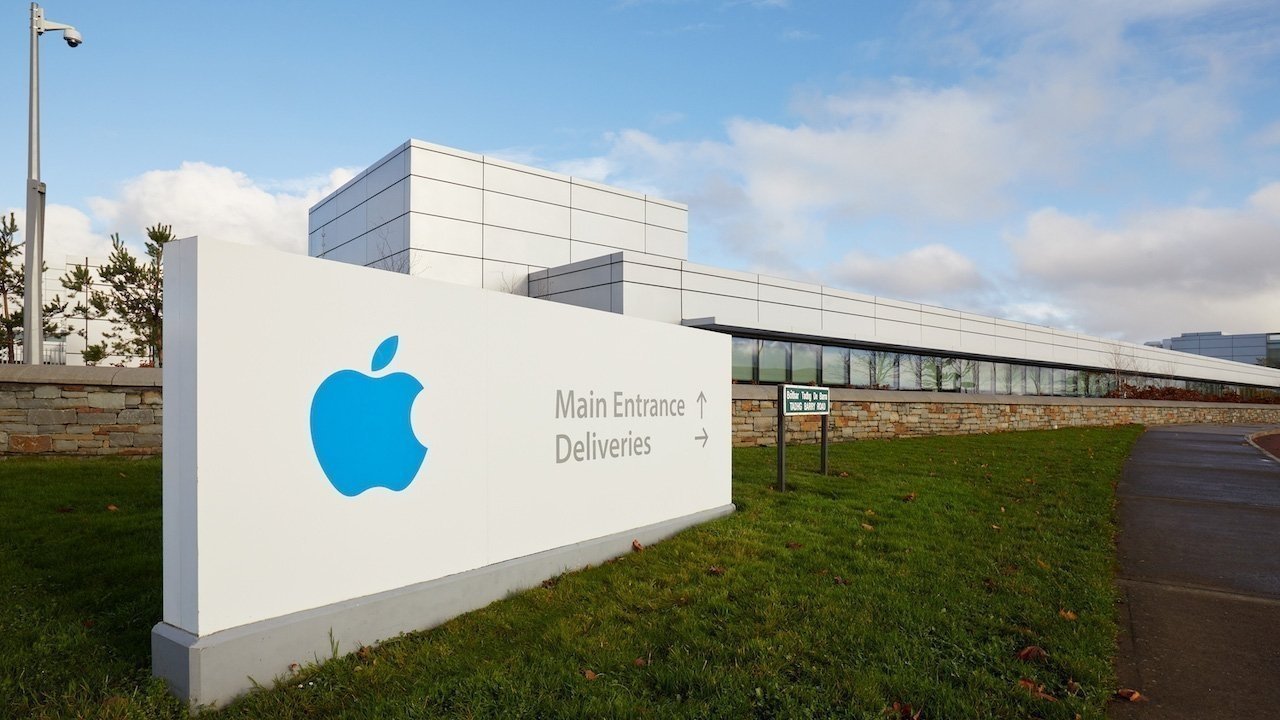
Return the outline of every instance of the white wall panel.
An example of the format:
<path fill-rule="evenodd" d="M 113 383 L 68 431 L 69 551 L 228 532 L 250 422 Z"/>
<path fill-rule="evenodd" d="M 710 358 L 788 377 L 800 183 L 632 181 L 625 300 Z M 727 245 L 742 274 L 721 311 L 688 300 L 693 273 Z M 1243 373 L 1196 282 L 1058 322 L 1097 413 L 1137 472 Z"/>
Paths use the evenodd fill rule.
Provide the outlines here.
<path fill-rule="evenodd" d="M 612 275 L 613 263 L 605 263 L 566 272 L 550 272 L 547 277 L 546 293 L 550 295 L 589 287 L 605 285 L 613 283 Z"/>
<path fill-rule="evenodd" d="M 368 170 L 365 177 L 366 195 L 371 198 L 392 185 L 402 180 L 408 176 L 408 159 L 410 153 L 406 150 L 398 153 L 378 166 Z"/>
<path fill-rule="evenodd" d="M 395 219 L 367 233 L 363 236 L 366 246 L 366 265 L 406 250 L 409 246 L 408 215 L 401 215 Z M 398 272 L 408 272 L 407 256 L 406 261 L 396 268 Z"/>
<path fill-rule="evenodd" d="M 576 209 L 572 210 L 570 236 L 573 240 L 609 246 L 622 249 L 641 252 L 645 252 L 645 228 L 643 223 Z"/>
<path fill-rule="evenodd" d="M 920 345 L 921 327 L 918 323 L 906 322 L 878 317 L 875 321 L 875 341 L 891 344 L 898 344 L 918 347 Z"/>
<path fill-rule="evenodd" d="M 606 284 L 546 295 L 545 300 L 606 312 L 612 312 L 613 302 L 613 286 Z"/>
<path fill-rule="evenodd" d="M 461 256 L 415 249 L 410 249 L 410 274 L 417 277 L 475 287 L 480 287 L 482 283 L 482 261 L 478 258 Z"/>
<path fill-rule="evenodd" d="M 372 230 L 408 212 L 408 179 L 402 179 L 368 199 L 365 204 L 366 224 L 366 230 Z"/>
<path fill-rule="evenodd" d="M 681 294 L 679 289 L 626 282 L 620 284 L 623 296 L 622 312 L 629 316 L 676 324 L 682 321 L 681 303 Z"/>
<path fill-rule="evenodd" d="M 570 248 L 571 262 L 575 263 L 605 256 L 616 254 L 620 250 L 614 247 L 579 241 L 571 241 Z"/>
<path fill-rule="evenodd" d="M 625 253 L 623 261 L 614 265 L 621 269 L 621 279 L 627 282 L 642 283 L 677 290 L 681 289 L 681 272 L 677 269 L 656 266 L 640 262 L 634 262 L 629 259 L 634 256 Z"/>
<path fill-rule="evenodd" d="M 808 334 L 820 334 L 822 330 L 822 311 L 816 307 L 810 308 L 760 301 L 758 309 L 758 322 L 761 327 L 774 329 L 780 331 Z"/>
<path fill-rule="evenodd" d="M 652 254 L 681 259 L 688 258 L 688 238 L 685 232 L 673 230 L 667 228 L 650 225 L 645 225 L 644 230 L 644 252 Z"/>
<path fill-rule="evenodd" d="M 483 187 L 483 163 L 478 159 L 471 159 L 415 147 L 410 150 L 410 170 L 412 175 L 478 188 Z"/>
<path fill-rule="evenodd" d="M 516 295 L 528 296 L 528 283 L 529 269 L 528 265 L 483 259 L 482 264 L 483 288 Z"/>
<path fill-rule="evenodd" d="M 437 180 L 414 176 L 410 180 L 410 208 L 415 212 L 480 223 L 484 215 L 484 198 L 480 189 Z"/>
<path fill-rule="evenodd" d="M 572 184 L 572 199 L 571 204 L 573 208 L 629 220 L 640 223 L 645 223 L 646 204 L 643 196 L 626 192 L 619 189 L 604 190 L 602 186 L 586 185 L 583 181 L 575 179 Z"/>
<path fill-rule="evenodd" d="M 756 300 L 685 290 L 681 293 L 682 312 L 685 319 L 694 319 L 714 316 L 718 323 L 752 328 L 759 320 L 759 304 Z"/>
<path fill-rule="evenodd" d="M 485 191 L 484 196 L 484 222 L 488 225 L 493 225 L 560 237 L 569 237 L 570 227 L 569 208 L 522 198 Z"/>
<path fill-rule="evenodd" d="M 733 273 L 711 274 L 704 272 L 685 272 L 682 277 L 682 289 L 696 291 L 702 293 L 711 293 L 738 298 L 748 299 L 754 302 L 758 300 L 758 283 L 751 280 L 741 279 L 741 274 Z"/>
<path fill-rule="evenodd" d="M 565 180 L 513 169 L 488 162 L 484 164 L 484 189 L 492 191 L 565 206 L 570 205 L 570 184 Z"/>
<path fill-rule="evenodd" d="M 946 352 L 959 352 L 961 333 L 957 330 L 936 327 L 923 324 L 920 328 L 920 340 L 921 346 L 932 350 Z"/>
<path fill-rule="evenodd" d="M 484 258 L 550 267 L 563 265 L 570 262 L 570 241 L 563 238 L 526 232 L 493 226 L 485 226 L 483 231 L 484 243 Z"/>
<path fill-rule="evenodd" d="M 667 204 L 648 199 L 645 206 L 645 215 L 644 219 L 647 224 L 658 226 L 688 234 L 688 213 L 687 208 L 677 208 Z"/>
<path fill-rule="evenodd" d="M 469 256 L 477 258 L 482 257 L 483 239 L 483 226 L 478 223 L 412 212 L 409 216 L 410 246 L 417 249 Z"/>
<path fill-rule="evenodd" d="M 831 311 L 822 312 L 822 334 L 830 337 L 854 340 L 865 340 L 875 337 L 875 318 Z"/>

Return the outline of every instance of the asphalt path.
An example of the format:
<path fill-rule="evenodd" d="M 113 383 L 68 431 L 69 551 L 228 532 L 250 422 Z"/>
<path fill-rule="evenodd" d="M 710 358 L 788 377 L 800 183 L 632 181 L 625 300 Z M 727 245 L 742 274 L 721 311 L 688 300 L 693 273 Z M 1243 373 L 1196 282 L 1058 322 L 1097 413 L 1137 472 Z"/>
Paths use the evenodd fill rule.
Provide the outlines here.
<path fill-rule="evenodd" d="M 1119 530 L 1117 586 L 1121 597 L 1118 675 L 1121 687 L 1135 689 L 1148 699 L 1143 703 L 1113 702 L 1107 715 L 1112 718 L 1183 718 L 1199 720 L 1218 718 L 1280 718 L 1280 462 L 1249 442 L 1249 435 L 1280 430 L 1280 426 L 1187 425 L 1148 428 L 1134 447 L 1117 488 Z M 1280 444 L 1279 437 L 1256 439 L 1264 448 Z"/>

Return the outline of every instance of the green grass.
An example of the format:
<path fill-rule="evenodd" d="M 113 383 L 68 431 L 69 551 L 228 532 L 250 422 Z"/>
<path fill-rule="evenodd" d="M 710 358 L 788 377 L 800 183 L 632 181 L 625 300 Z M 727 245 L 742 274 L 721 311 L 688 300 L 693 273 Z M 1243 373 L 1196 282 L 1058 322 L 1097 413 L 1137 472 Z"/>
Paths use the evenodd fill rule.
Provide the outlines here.
<path fill-rule="evenodd" d="M 411 634 L 303 671 L 216 714 L 225 718 L 389 717 L 882 717 L 893 702 L 910 703 L 927 718 L 1101 718 L 1114 685 L 1113 486 L 1138 427 L 850 443 L 831 447 L 832 477 L 818 477 L 816 447 L 789 447 L 789 490 L 772 490 L 773 450 L 747 449 L 734 452 L 734 515 L 599 567 L 573 573 L 425 632 Z M 0 700 L 0 717 L 182 717 L 184 711 L 148 676 L 150 627 L 160 616 L 160 494 L 157 462 L 0 462 Z M 1024 663 L 1015 653 L 1033 643 L 1047 650 L 1047 659 Z M 1025 677 L 1058 700 L 1035 698 L 1018 683 Z"/>

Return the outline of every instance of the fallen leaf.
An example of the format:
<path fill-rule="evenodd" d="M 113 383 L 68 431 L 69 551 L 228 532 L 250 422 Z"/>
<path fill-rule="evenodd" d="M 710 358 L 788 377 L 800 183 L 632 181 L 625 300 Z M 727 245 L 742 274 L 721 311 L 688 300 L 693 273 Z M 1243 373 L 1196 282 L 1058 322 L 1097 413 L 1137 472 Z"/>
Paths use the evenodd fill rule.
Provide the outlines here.
<path fill-rule="evenodd" d="M 558 577 L 553 577 L 542 581 L 541 586 L 545 589 L 553 589 L 558 583 Z"/>
<path fill-rule="evenodd" d="M 125 473 L 121 472 L 120 472 L 118 473 L 119 477 L 124 478 L 128 476 Z"/>
<path fill-rule="evenodd" d="M 1019 685 L 1025 689 L 1034 697 L 1052 702 L 1057 702 L 1057 699 L 1044 691 L 1044 685 L 1038 684 L 1031 680 L 1024 678 L 1019 680 Z"/>
<path fill-rule="evenodd" d="M 584 676 L 586 680 L 591 681 L 595 681 L 600 675 L 589 669 L 585 669 L 584 672 Z"/>
<path fill-rule="evenodd" d="M 1006 513 L 1006 509 L 1004 506 L 1000 506 L 1000 512 L 1004 513 L 1005 511 Z"/>
<path fill-rule="evenodd" d="M 910 492 L 902 499 L 906 502 L 911 502 L 915 501 L 917 497 L 917 493 L 913 492 Z"/>
<path fill-rule="evenodd" d="M 1000 526 L 996 524 L 992 524 L 991 527 L 993 530 L 1000 531 L 1001 527 Z"/>
<path fill-rule="evenodd" d="M 371 646 L 364 645 L 366 646 L 362 646 L 357 650 L 356 655 L 358 659 L 365 661 L 369 660 L 371 656 L 372 650 Z"/>
<path fill-rule="evenodd" d="M 786 548 L 794 550 L 795 549 L 799 549 L 803 547 L 803 545 L 797 542 L 786 542 Z"/>
<path fill-rule="evenodd" d="M 1075 621 L 1078 619 L 1078 615 L 1074 612 L 1069 610 L 1064 609 L 1060 609 L 1059 614 L 1062 618 L 1068 621 Z"/>
<path fill-rule="evenodd" d="M 866 511 L 865 509 L 865 515 L 870 516 L 874 516 L 876 515 L 875 511 L 871 509 L 867 509 Z"/>
<path fill-rule="evenodd" d="M 1135 689 L 1124 689 L 1116 690 L 1115 697 L 1132 703 L 1141 702 L 1146 702 L 1148 698 Z"/>
<path fill-rule="evenodd" d="M 911 704 L 895 701 L 892 705 L 891 709 L 886 709 L 886 714 L 892 713 L 891 717 L 901 720 L 921 720 L 923 709 L 915 710 Z"/>
<path fill-rule="evenodd" d="M 838 477 L 849 477 L 849 476 L 848 472 L 842 471 L 838 473 Z"/>
<path fill-rule="evenodd" d="M 715 576 L 720 576 L 724 574 L 726 570 L 722 567 L 713 565 L 707 568 L 708 574 Z"/>
<path fill-rule="evenodd" d="M 1017 653 L 1017 659 L 1028 662 L 1041 660 L 1047 657 L 1047 653 L 1040 647 L 1036 645 L 1031 645 L 1024 648 Z"/>
<path fill-rule="evenodd" d="M 1049 564 L 1038 558 L 1037 557 L 1036 562 L 1041 568 L 1046 570 L 1050 568 Z"/>
<path fill-rule="evenodd" d="M 96 623 L 91 619 L 87 619 L 82 621 L 82 626 L 87 629 L 93 628 Z"/>
<path fill-rule="evenodd" d="M 833 579 L 835 584 L 843 586 L 849 585 L 849 580 L 845 579 L 840 576 L 835 576 Z"/>
<path fill-rule="evenodd" d="M 105 507 L 107 511 L 114 512 L 118 510 L 117 506 L 113 504 L 109 504 Z"/>
<path fill-rule="evenodd" d="M 636 667 L 644 667 L 649 664 L 645 657 L 638 657 L 633 660 L 633 665 Z"/>
<path fill-rule="evenodd" d="M 300 669 L 300 665 L 297 663 L 291 663 L 288 667 L 289 672 L 294 673 L 298 672 Z"/>
<path fill-rule="evenodd" d="M 56 508 L 56 512 L 61 513 L 70 513 L 75 511 L 73 506 L 64 506 Z"/>
<path fill-rule="evenodd" d="M 867 523 L 861 523 L 861 528 L 867 531 L 874 531 L 875 527 Z"/>
<path fill-rule="evenodd" d="M 1081 687 L 1073 678 L 1069 678 L 1067 685 L 1067 690 L 1069 694 L 1076 695 L 1080 693 Z"/>
<path fill-rule="evenodd" d="M 634 539 L 631 545 L 633 552 L 640 552 L 644 551 L 645 547 L 638 539 Z"/>

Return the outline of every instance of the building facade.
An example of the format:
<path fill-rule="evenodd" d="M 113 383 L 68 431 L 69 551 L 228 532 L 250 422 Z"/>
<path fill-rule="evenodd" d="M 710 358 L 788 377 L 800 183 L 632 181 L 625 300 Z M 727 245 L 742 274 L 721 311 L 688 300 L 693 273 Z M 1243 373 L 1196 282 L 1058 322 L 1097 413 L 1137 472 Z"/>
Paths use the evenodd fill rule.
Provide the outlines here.
<path fill-rule="evenodd" d="M 1224 334 L 1220 331 L 1208 332 L 1184 333 L 1180 336 L 1146 343 L 1147 345 L 1176 351 L 1252 364 L 1269 364 L 1273 367 L 1280 367 L 1280 332 L 1237 334 Z"/>
<path fill-rule="evenodd" d="M 924 304 L 866 295 L 808 283 L 692 263 L 687 260 L 688 207 L 667 200 L 410 139 L 314 206 L 309 213 L 309 255 L 730 334 L 734 344 L 733 379 L 749 383 L 806 383 L 891 390 L 929 390 L 990 394 L 1100 396 L 1121 382 L 1251 394 L 1280 392 L 1280 370 L 1108 339 Z"/>

